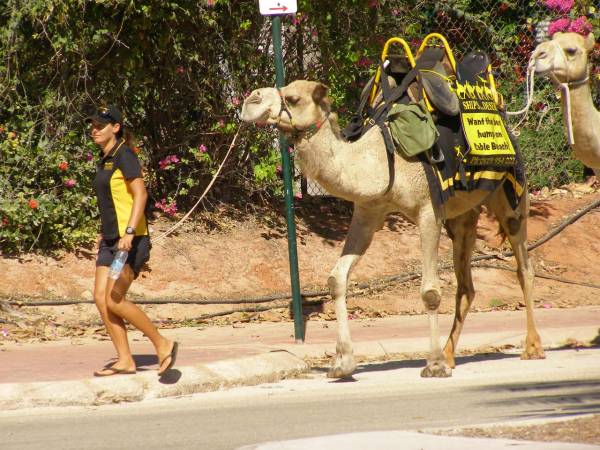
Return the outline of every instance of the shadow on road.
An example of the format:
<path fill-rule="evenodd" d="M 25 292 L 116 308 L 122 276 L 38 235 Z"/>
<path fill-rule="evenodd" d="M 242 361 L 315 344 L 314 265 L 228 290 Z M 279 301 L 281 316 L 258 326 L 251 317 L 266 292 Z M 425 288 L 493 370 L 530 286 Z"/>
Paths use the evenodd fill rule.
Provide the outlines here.
<path fill-rule="evenodd" d="M 426 366 L 426 358 L 415 359 L 395 360 L 379 362 L 363 363 L 359 364 L 353 375 L 369 372 L 377 372 L 400 369 L 413 368 L 422 368 Z M 519 358 L 519 355 L 514 354 L 496 353 L 485 352 L 477 354 L 456 357 L 456 366 L 464 365 L 464 364 L 512 358 Z M 328 372 L 329 366 L 316 366 L 311 369 L 317 372 Z"/>
<path fill-rule="evenodd" d="M 507 397 L 506 399 L 490 400 L 483 400 L 479 404 L 493 406 L 514 406 L 514 410 L 521 410 L 516 416 L 511 414 L 511 418 L 561 417 L 584 414 L 600 414 L 600 379 L 580 381 L 536 382 L 505 384 L 494 386 L 488 386 L 474 389 L 482 392 L 482 398 L 486 398 L 485 392 Z M 515 396 L 515 392 L 521 394 Z"/>

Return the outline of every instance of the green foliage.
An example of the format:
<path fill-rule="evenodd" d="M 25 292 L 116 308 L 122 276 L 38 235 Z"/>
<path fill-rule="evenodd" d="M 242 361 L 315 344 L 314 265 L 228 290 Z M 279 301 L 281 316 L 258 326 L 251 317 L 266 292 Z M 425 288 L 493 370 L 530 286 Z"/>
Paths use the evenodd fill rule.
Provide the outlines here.
<path fill-rule="evenodd" d="M 96 212 L 96 200 L 88 182 L 93 176 L 95 168 L 91 152 L 96 150 L 87 145 L 82 147 L 76 133 L 67 133 L 61 141 L 60 146 L 53 148 L 51 143 L 47 141 L 32 142 L 26 131 L 3 128 L 0 134 L 0 178 L 0 246 L 5 251 L 12 252 L 59 246 L 66 249 L 71 249 L 88 242 L 96 236 L 97 225 L 95 221 Z"/>

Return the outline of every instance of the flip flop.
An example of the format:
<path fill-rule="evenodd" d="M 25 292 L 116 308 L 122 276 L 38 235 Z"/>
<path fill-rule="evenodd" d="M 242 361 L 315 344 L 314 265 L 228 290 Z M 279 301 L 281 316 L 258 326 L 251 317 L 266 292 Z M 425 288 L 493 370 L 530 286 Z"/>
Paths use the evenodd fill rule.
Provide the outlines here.
<path fill-rule="evenodd" d="M 122 375 L 135 374 L 137 370 L 121 369 L 110 366 L 109 367 L 105 367 L 99 371 L 94 371 L 94 376 L 99 377 L 103 377 L 117 375 Z"/>
<path fill-rule="evenodd" d="M 159 362 L 159 367 L 158 376 L 161 376 L 170 369 L 174 366 L 176 360 L 178 348 L 178 342 L 174 341 L 172 349 L 169 355 L 168 355 Z M 160 368 L 167 359 L 167 358 L 171 358 L 171 359 L 168 365 L 161 371 Z"/>

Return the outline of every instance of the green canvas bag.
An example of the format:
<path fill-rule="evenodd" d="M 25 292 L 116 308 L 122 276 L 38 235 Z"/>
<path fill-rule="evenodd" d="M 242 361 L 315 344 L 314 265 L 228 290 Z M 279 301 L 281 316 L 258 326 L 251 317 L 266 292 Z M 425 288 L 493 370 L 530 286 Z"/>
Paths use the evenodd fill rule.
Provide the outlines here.
<path fill-rule="evenodd" d="M 397 104 L 393 105 L 388 114 L 387 122 L 396 150 L 405 156 L 411 157 L 430 149 L 434 144 L 439 136 L 432 117 L 424 103 L 422 101 L 417 103 L 403 104 Z"/>

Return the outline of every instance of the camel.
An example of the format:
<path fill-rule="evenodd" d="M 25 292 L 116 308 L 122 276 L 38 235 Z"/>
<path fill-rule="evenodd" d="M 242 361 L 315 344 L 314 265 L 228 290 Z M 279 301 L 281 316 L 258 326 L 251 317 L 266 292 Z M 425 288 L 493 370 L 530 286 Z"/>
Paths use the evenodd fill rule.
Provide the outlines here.
<path fill-rule="evenodd" d="M 350 273 L 369 246 L 375 232 L 380 229 L 388 213 L 399 212 L 418 225 L 423 261 L 421 297 L 428 312 L 430 328 L 430 347 L 426 366 L 421 373 L 421 377 L 449 377 L 455 365 L 454 354 L 465 319 L 474 297 L 470 260 L 476 237 L 476 227 L 482 203 L 486 205 L 497 217 L 514 250 L 518 266 L 518 277 L 525 300 L 527 315 L 527 334 L 523 359 L 543 358 L 544 354 L 533 318 L 532 290 L 534 270 L 525 245 L 527 232 L 528 198 L 524 195 L 517 209 L 512 210 L 501 187 L 492 193 L 480 191 L 459 192 L 446 203 L 443 210 L 436 210 L 432 203 L 424 170 L 420 161 L 394 154 L 391 167 L 382 135 L 378 127 L 372 127 L 356 142 L 347 142 L 341 136 L 336 116 L 331 110 L 327 87 L 320 82 L 297 80 L 280 89 L 264 88 L 254 90 L 244 101 L 241 117 L 244 122 L 277 126 L 295 146 L 295 160 L 304 175 L 315 180 L 331 194 L 354 203 L 353 215 L 342 253 L 328 279 L 328 286 L 334 302 L 338 328 L 336 356 L 328 375 L 331 379 L 349 377 L 356 368 L 347 316 L 346 291 Z M 455 274 L 457 279 L 456 308 L 452 329 L 443 351 L 440 345 L 437 309 L 442 299 L 438 274 L 438 249 L 443 221 L 452 240 Z"/>
<path fill-rule="evenodd" d="M 594 35 L 590 33 L 585 37 L 580 34 L 572 32 L 558 32 L 553 35 L 552 40 L 539 44 L 533 52 L 530 64 L 534 67 L 536 73 L 550 78 L 557 88 L 562 86 L 561 101 L 567 129 L 567 136 L 569 136 L 569 120 L 566 108 L 568 98 L 571 109 L 572 137 L 570 144 L 575 158 L 594 170 L 597 179 L 600 180 L 600 112 L 595 108 L 589 83 L 589 76 L 588 55 L 593 50 L 595 43 Z"/>

